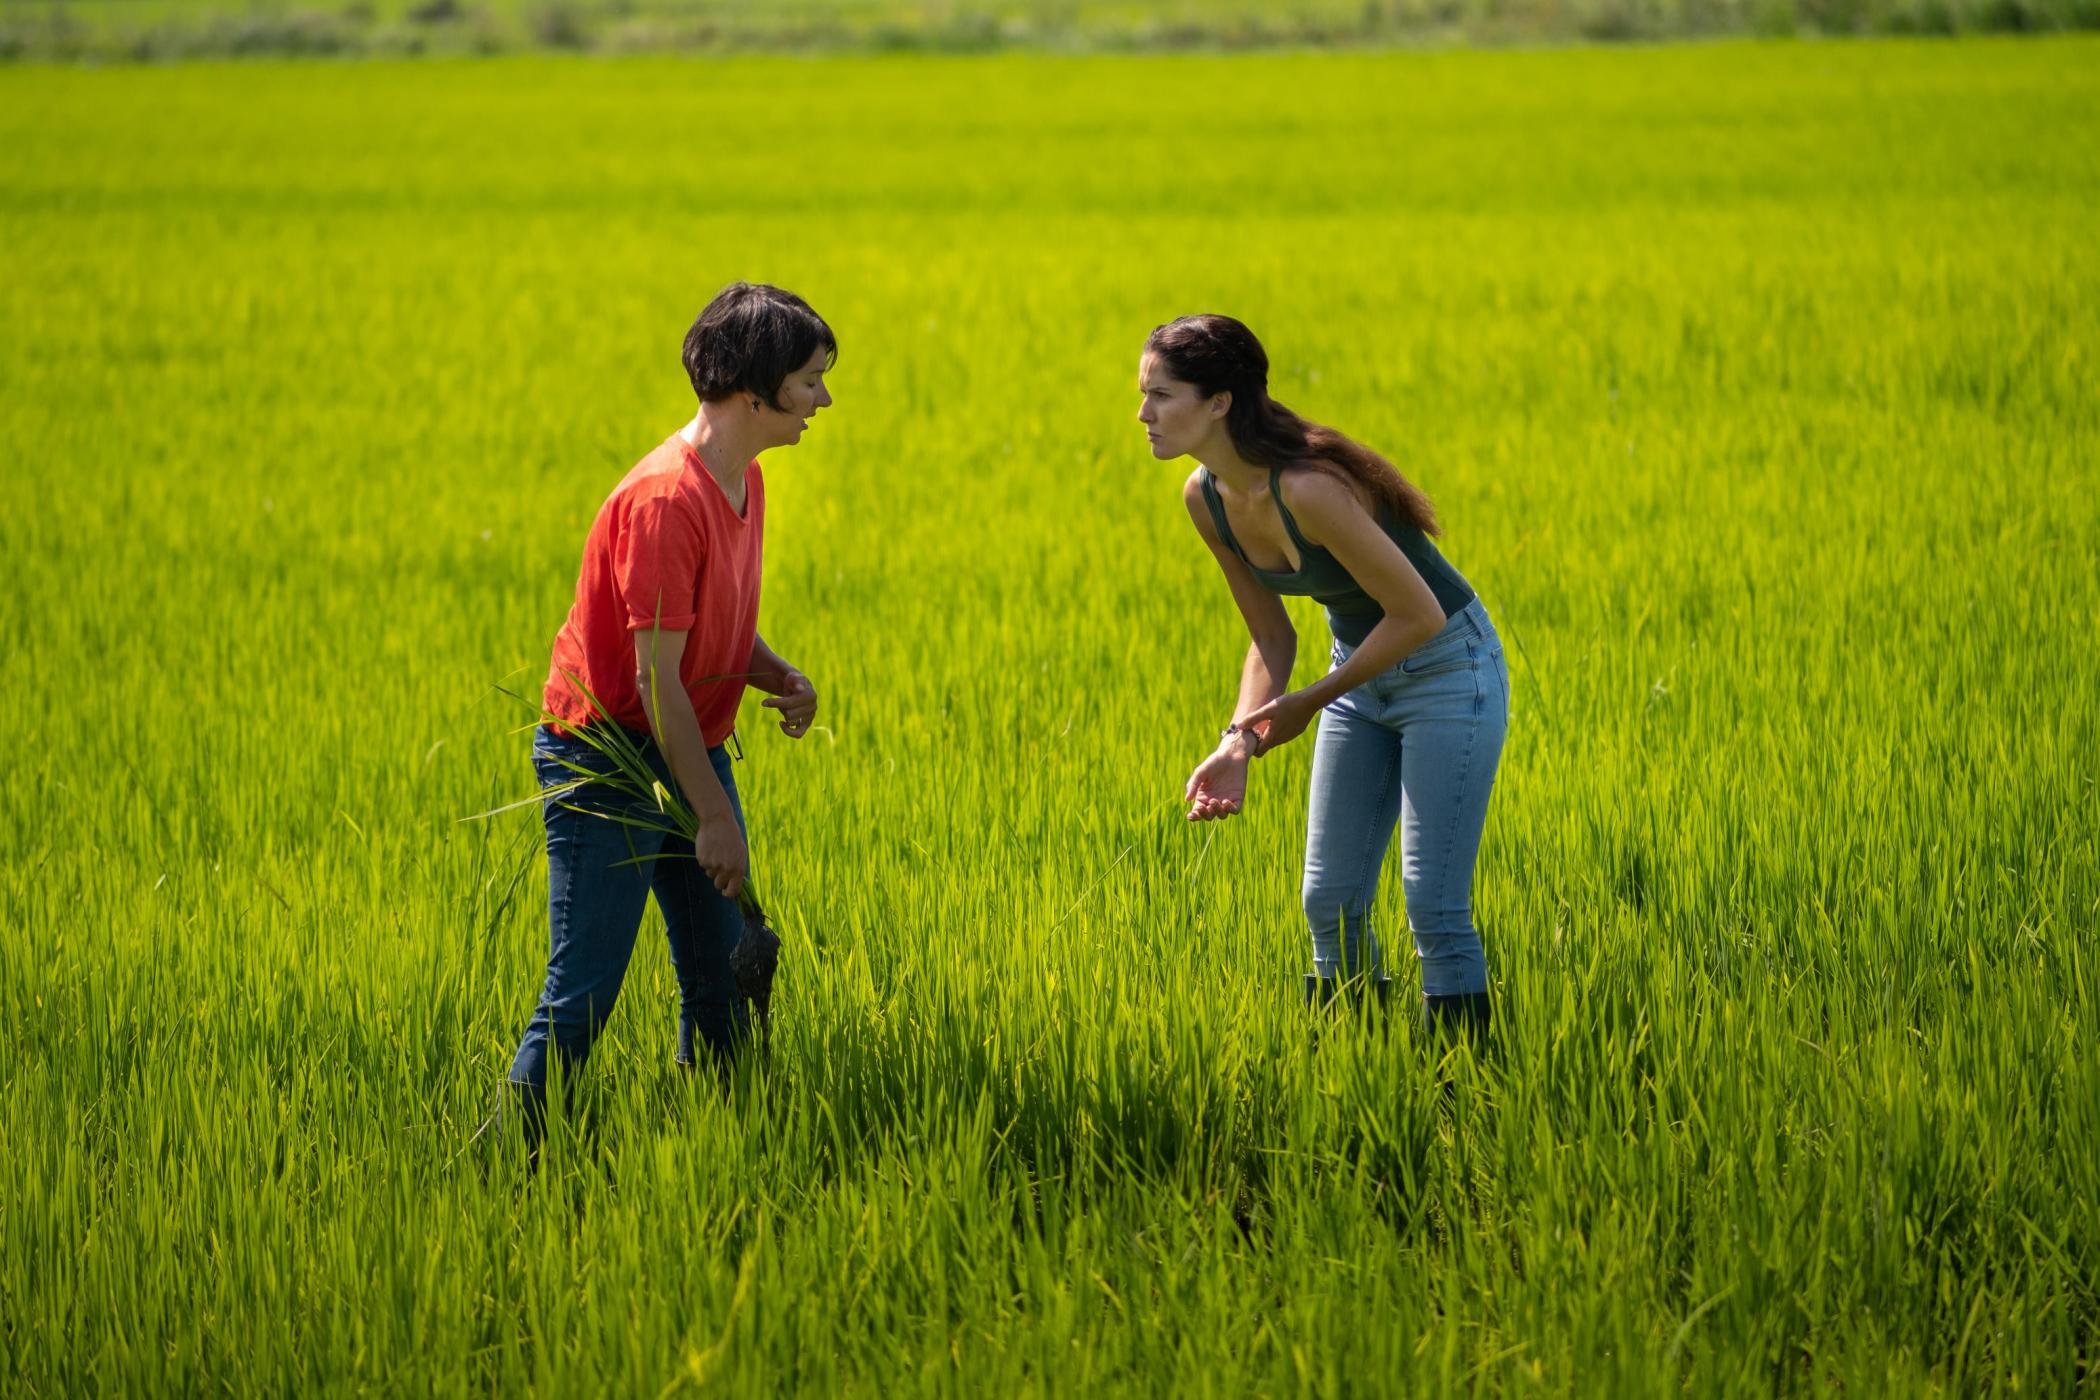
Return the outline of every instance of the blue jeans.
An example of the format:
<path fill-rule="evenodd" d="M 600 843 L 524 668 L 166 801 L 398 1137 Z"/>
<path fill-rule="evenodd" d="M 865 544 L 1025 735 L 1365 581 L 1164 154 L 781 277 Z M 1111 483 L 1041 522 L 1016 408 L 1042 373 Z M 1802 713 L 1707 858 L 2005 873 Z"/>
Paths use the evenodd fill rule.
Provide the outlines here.
<path fill-rule="evenodd" d="M 1311 780 L 1303 901 L 1311 932 L 1315 971 L 1323 977 L 1384 975 L 1381 953 L 1371 919 L 1383 857 L 1397 822 L 1401 833 L 1401 871 L 1408 920 L 1419 959 L 1424 996 L 1485 992 L 1488 972 L 1469 902 L 1473 870 L 1508 720 L 1507 670 L 1502 647 L 1482 604 L 1476 598 L 1417 650 L 1328 706 L 1319 717 Z M 1333 664 L 1340 665 L 1353 649 L 1337 641 Z"/>
<path fill-rule="evenodd" d="M 544 989 L 507 1076 L 523 1101 L 529 1122 L 537 1122 L 544 1106 L 550 1043 L 567 1074 L 581 1067 L 618 997 L 651 889 L 663 914 L 681 1002 L 677 1061 L 690 1066 L 699 1048 L 725 1064 L 748 1031 L 748 1015 L 735 987 L 727 957 L 743 932 L 738 904 L 720 894 L 684 839 L 626 825 L 616 815 L 661 821 L 653 811 L 606 784 L 591 784 L 561 798 L 542 801 L 549 863 L 550 952 Z M 589 744 L 542 726 L 535 735 L 534 762 L 542 788 L 574 780 L 574 764 L 602 774 L 609 765 Z M 707 754 L 742 827 L 744 821 L 728 754 L 718 745 Z M 649 736 L 631 735 L 669 791 L 679 791 L 661 751 Z"/>

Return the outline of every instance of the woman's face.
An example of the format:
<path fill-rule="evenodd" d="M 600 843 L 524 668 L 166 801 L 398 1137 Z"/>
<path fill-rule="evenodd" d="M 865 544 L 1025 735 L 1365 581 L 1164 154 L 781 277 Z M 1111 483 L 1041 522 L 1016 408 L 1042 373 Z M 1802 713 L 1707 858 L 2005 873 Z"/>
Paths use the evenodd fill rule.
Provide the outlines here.
<path fill-rule="evenodd" d="M 1219 394 L 1203 399 L 1194 384 L 1173 378 L 1158 357 L 1148 353 L 1140 359 L 1139 382 L 1142 403 L 1137 418 L 1146 427 L 1149 445 L 1156 459 L 1169 460 L 1193 453 L 1219 422 L 1229 404 L 1229 395 Z"/>
<path fill-rule="evenodd" d="M 780 387 L 776 400 L 787 407 L 784 411 L 769 404 L 762 405 L 760 411 L 777 446 L 797 444 L 817 410 L 828 406 L 833 402 L 824 382 L 828 352 L 820 344 L 805 364 L 789 374 Z"/>

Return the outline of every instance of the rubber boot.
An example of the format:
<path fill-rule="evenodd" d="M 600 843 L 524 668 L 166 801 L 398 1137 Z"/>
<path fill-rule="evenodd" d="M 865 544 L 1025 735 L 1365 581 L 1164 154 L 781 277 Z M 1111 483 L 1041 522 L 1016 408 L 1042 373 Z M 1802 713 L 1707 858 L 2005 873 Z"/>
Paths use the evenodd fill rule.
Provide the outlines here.
<path fill-rule="evenodd" d="M 1488 992 L 1425 997 L 1423 1001 L 1423 1017 L 1426 1031 L 1435 1038 L 1467 1042 L 1477 1054 L 1485 1053 L 1491 1044 L 1492 1004 Z"/>
<path fill-rule="evenodd" d="M 489 1176 L 497 1156 L 503 1149 L 507 1120 L 514 1116 L 520 1120 L 522 1145 L 526 1160 L 526 1177 L 537 1177 L 546 1130 L 546 1112 L 543 1091 L 536 1093 L 528 1086 L 505 1081 L 500 1088 L 497 1106 L 472 1133 L 460 1155 L 470 1160 L 485 1179 Z"/>
<path fill-rule="evenodd" d="M 1314 972 L 1304 976 L 1304 994 L 1307 1007 L 1316 1011 L 1323 1010 L 1339 1000 L 1345 1001 L 1352 1012 L 1361 1015 L 1373 1005 L 1381 1011 L 1389 1004 L 1391 979 L 1382 976 L 1374 980 L 1363 978 L 1323 978 Z"/>

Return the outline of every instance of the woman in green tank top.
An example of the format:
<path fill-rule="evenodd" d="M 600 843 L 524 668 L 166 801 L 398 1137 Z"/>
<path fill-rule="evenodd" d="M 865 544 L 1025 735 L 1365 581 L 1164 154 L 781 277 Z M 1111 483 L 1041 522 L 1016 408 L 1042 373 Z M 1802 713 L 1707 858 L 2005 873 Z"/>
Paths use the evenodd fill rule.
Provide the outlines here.
<path fill-rule="evenodd" d="M 1322 1005 L 1338 993 L 1386 995 L 1387 979 L 1372 917 L 1381 861 L 1398 826 L 1406 903 L 1430 1022 L 1485 1036 L 1490 1014 L 1486 961 L 1471 912 L 1470 882 L 1507 723 L 1508 684 L 1502 649 L 1479 598 L 1435 548 L 1436 519 L 1427 498 L 1379 455 L 1328 427 L 1308 422 L 1267 395 L 1268 358 L 1251 330 L 1228 316 L 1184 317 L 1152 331 L 1140 363 L 1141 420 L 1156 458 L 1199 460 L 1183 491 L 1192 522 L 1222 570 L 1251 638 L 1231 723 L 1186 784 L 1190 820 L 1221 820 L 1244 810 L 1249 762 L 1317 725 L 1302 895 L 1314 955 L 1307 996 Z M 1289 690 L 1297 640 L 1282 595 L 1310 595 L 1325 604 L 1334 637 L 1331 670 L 1302 690 Z"/>

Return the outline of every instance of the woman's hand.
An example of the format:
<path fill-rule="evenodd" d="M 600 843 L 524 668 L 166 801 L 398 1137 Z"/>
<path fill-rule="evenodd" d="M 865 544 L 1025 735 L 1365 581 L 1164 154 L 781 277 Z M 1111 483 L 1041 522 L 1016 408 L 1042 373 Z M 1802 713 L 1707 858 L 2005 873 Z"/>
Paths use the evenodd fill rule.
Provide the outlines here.
<path fill-rule="evenodd" d="M 1241 745 L 1229 742 L 1199 765 L 1189 779 L 1185 791 L 1185 800 L 1190 804 L 1186 816 L 1191 821 L 1221 819 L 1238 813 L 1243 806 L 1249 761 Z"/>
<path fill-rule="evenodd" d="M 1301 735 L 1317 716 L 1322 706 L 1309 699 L 1306 691 L 1295 691 L 1283 695 L 1251 712 L 1238 723 L 1238 728 L 1257 731 L 1261 736 L 1260 753 L 1268 753 Z"/>
<path fill-rule="evenodd" d="M 806 675 L 790 667 L 783 678 L 783 688 L 775 696 L 762 702 L 763 707 L 777 710 L 781 713 L 780 729 L 791 738 L 799 739 L 809 731 L 818 703 L 816 692 Z"/>
<path fill-rule="evenodd" d="M 694 847 L 696 859 L 725 898 L 736 899 L 748 875 L 748 853 L 744 837 L 733 813 L 726 812 L 721 815 L 702 819 L 695 836 Z"/>

